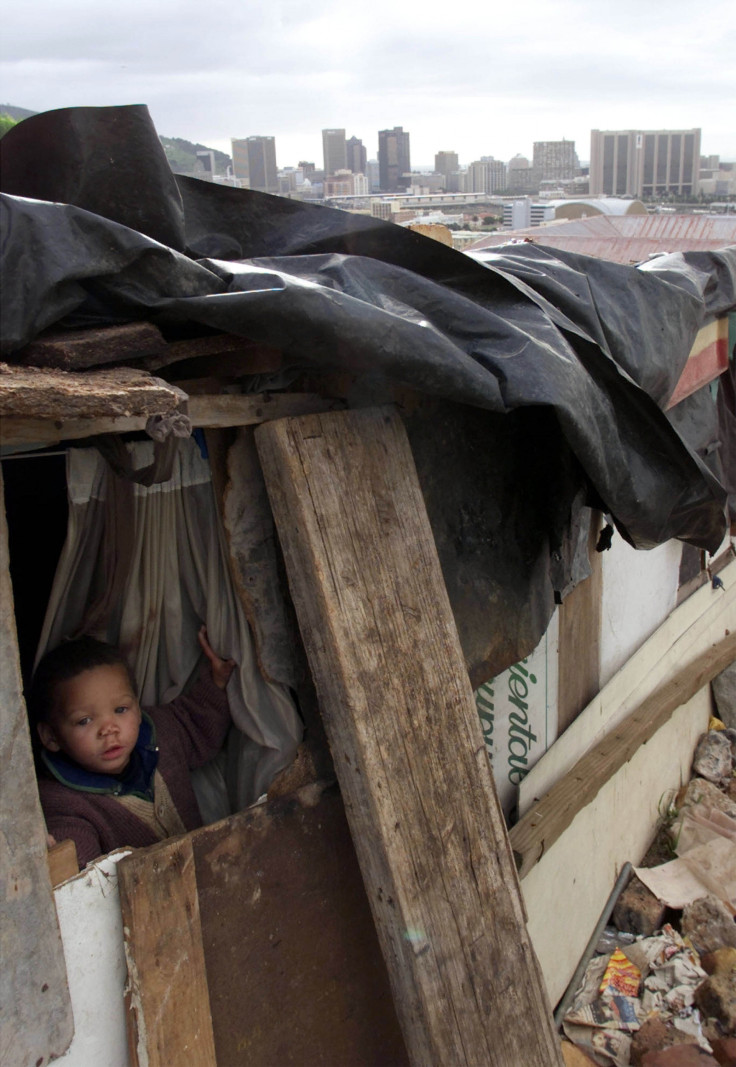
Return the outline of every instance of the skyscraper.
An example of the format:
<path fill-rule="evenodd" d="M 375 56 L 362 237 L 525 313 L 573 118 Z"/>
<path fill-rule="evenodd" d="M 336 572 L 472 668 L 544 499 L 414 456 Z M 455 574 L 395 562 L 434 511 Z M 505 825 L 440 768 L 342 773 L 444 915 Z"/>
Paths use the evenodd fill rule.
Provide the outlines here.
<path fill-rule="evenodd" d="M 347 164 L 347 168 L 355 174 L 365 174 L 367 166 L 367 153 L 362 141 L 353 135 L 346 143 Z"/>
<path fill-rule="evenodd" d="M 275 148 L 275 138 L 271 136 L 251 136 L 246 138 L 232 139 L 233 170 L 236 177 L 242 181 L 247 188 L 268 193 L 278 193 L 279 187 Z"/>
<path fill-rule="evenodd" d="M 325 178 L 334 175 L 339 170 L 347 170 L 347 159 L 345 129 L 322 129 L 324 168 Z"/>
<path fill-rule="evenodd" d="M 436 152 L 434 168 L 436 173 L 443 174 L 448 180 L 451 174 L 455 174 L 459 169 L 459 159 L 458 154 L 454 151 L 443 151 Z"/>
<path fill-rule="evenodd" d="M 688 130 L 627 131 L 591 131 L 590 195 L 610 195 L 642 197 L 656 196 L 671 193 L 690 196 L 697 195 L 701 129 L 696 128 Z"/>
<path fill-rule="evenodd" d="M 575 149 L 575 142 L 564 139 L 560 141 L 551 141 L 535 142 L 533 148 L 533 167 L 539 171 L 542 180 L 568 180 L 574 178 L 579 171 L 579 162 Z"/>
<path fill-rule="evenodd" d="M 468 165 L 465 186 L 465 193 L 493 193 L 506 188 L 506 167 L 503 161 L 496 160 L 491 156 L 484 156 Z"/>
<path fill-rule="evenodd" d="M 400 126 L 378 132 L 379 146 L 378 148 L 380 187 L 383 192 L 393 192 L 407 188 L 410 182 L 410 178 L 404 179 L 403 175 L 410 175 L 411 168 L 410 159 L 410 135 Z"/>

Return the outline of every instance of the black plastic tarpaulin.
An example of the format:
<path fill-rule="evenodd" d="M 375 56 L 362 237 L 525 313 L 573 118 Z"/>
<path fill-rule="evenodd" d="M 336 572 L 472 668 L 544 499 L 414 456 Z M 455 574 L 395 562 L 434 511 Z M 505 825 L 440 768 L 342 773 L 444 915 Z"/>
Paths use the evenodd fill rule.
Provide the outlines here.
<path fill-rule="evenodd" d="M 535 458 L 541 473 L 533 492 L 563 467 L 570 500 L 583 485 L 589 502 L 611 513 L 622 536 L 642 549 L 675 537 L 714 552 L 726 533 L 726 491 L 717 474 L 674 428 L 662 409 L 680 377 L 697 331 L 707 318 L 736 308 L 736 249 L 663 256 L 637 269 L 529 244 L 508 245 L 474 258 L 395 225 L 351 213 L 172 175 L 145 107 L 67 109 L 35 116 L 12 129 L 2 141 L 3 352 L 6 360 L 49 325 L 149 320 L 164 327 L 194 323 L 278 347 L 292 367 L 332 369 L 395 383 L 495 416 L 519 412 L 534 449 L 552 452 Z M 528 517 L 553 510 L 549 501 L 526 500 Z"/>

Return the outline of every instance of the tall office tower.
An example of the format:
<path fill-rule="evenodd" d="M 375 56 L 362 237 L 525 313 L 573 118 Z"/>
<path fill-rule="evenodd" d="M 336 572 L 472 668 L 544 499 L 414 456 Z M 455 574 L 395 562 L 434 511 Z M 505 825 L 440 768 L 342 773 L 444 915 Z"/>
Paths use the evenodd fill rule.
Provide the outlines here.
<path fill-rule="evenodd" d="M 527 158 L 518 154 L 509 161 L 507 168 L 507 189 L 511 194 L 528 193 L 538 193 L 539 185 L 541 178 L 540 172 L 532 166 Z"/>
<path fill-rule="evenodd" d="M 435 154 L 435 161 L 434 168 L 435 172 L 444 175 L 446 179 L 459 171 L 459 163 L 458 154 L 453 151 L 440 151 Z"/>
<path fill-rule="evenodd" d="M 689 130 L 625 131 L 591 130 L 590 195 L 627 195 L 641 198 L 672 193 L 691 196 L 697 195 L 701 130 L 697 128 Z"/>
<path fill-rule="evenodd" d="M 492 157 L 481 157 L 481 159 L 470 163 L 467 168 L 464 192 L 469 193 L 493 193 L 506 188 L 506 167 L 502 160 L 496 160 Z"/>
<path fill-rule="evenodd" d="M 245 138 L 231 140 L 234 174 L 246 187 L 254 190 L 276 194 L 279 190 L 278 171 L 276 162 L 275 141 L 274 136 L 252 136 Z"/>
<path fill-rule="evenodd" d="M 353 135 L 346 143 L 347 168 L 355 174 L 365 174 L 367 166 L 367 152 L 362 141 Z"/>
<path fill-rule="evenodd" d="M 542 180 L 554 180 L 558 181 L 572 179 L 579 173 L 580 167 L 579 162 L 575 149 L 575 142 L 564 139 L 560 141 L 551 141 L 535 142 L 533 148 L 533 167 L 540 172 Z"/>
<path fill-rule="evenodd" d="M 411 169 L 410 158 L 410 136 L 408 132 L 404 132 L 403 127 L 400 126 L 378 132 L 379 179 L 381 191 L 386 192 L 394 192 L 407 188 L 411 181 L 410 176 Z"/>
<path fill-rule="evenodd" d="M 324 168 L 325 177 L 333 176 L 339 170 L 347 170 L 347 161 L 345 129 L 322 129 Z"/>

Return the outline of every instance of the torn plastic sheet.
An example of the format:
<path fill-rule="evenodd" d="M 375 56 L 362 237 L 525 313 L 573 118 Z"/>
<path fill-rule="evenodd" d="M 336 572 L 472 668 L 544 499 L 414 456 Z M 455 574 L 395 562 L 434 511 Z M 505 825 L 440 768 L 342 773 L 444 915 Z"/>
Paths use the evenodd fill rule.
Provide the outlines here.
<path fill-rule="evenodd" d="M 507 413 L 523 409 L 550 410 L 586 478 L 590 500 L 613 514 L 620 532 L 638 548 L 650 547 L 674 536 L 715 552 L 725 535 L 725 490 L 671 425 L 659 406 L 673 390 L 702 321 L 736 306 L 736 249 L 662 257 L 642 270 L 524 244 L 485 255 L 483 263 L 394 225 L 323 207 L 177 177 L 175 190 L 162 164 L 163 152 L 144 108 L 86 108 L 47 113 L 19 123 L 1 141 L 3 203 L 3 351 L 7 358 L 44 328 L 58 322 L 150 320 L 165 328 L 192 322 L 278 347 L 295 366 L 374 377 L 490 412 Z M 104 165 L 93 144 L 102 130 L 109 150 Z M 51 149 L 54 167 L 44 163 Z"/>

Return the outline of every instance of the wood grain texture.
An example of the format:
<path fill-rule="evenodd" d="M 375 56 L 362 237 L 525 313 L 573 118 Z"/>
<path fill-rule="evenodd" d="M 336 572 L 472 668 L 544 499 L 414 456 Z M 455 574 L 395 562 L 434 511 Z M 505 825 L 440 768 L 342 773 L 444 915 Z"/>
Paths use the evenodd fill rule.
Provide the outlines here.
<path fill-rule="evenodd" d="M 169 1067 L 180 1064 L 190 1067 L 215 1067 L 216 1061 L 200 922 L 198 897 L 191 836 L 187 835 L 135 852 L 121 860 L 118 866 L 120 897 L 128 972 L 128 1016 L 131 1051 L 140 1067 Z"/>
<path fill-rule="evenodd" d="M 602 598 L 602 574 L 601 555 L 595 550 L 600 522 L 595 520 L 591 525 L 588 548 L 591 570 L 590 576 L 575 587 L 565 598 L 559 610 L 558 736 L 562 734 L 600 689 L 600 637 Z"/>
<path fill-rule="evenodd" d="M 256 438 L 284 554 L 295 606 L 314 677 L 353 836 L 412 1064 L 552 1067 L 562 1062 L 541 976 L 526 928 L 519 888 L 461 650 L 407 439 L 399 417 L 383 408 L 277 421 L 259 429 Z"/>
<path fill-rule="evenodd" d="M 251 427 L 241 427 L 227 457 L 227 482 L 223 492 L 223 524 L 228 544 L 234 585 L 253 633 L 259 667 L 268 680 L 296 687 L 301 671 L 295 618 L 287 609 L 288 598 L 283 570 L 279 565 L 277 534 Z"/>
<path fill-rule="evenodd" d="M 79 871 L 79 866 L 75 842 L 71 839 L 65 839 L 49 849 L 47 856 L 49 875 L 52 887 L 56 887 L 64 881 L 76 875 Z"/>
<path fill-rule="evenodd" d="M 635 753 L 643 745 L 652 738 L 678 707 L 690 699 L 736 658 L 736 632 L 726 630 L 722 640 L 706 649 L 691 663 L 681 669 L 578 761 L 573 768 L 536 803 L 511 830 L 510 837 L 522 879 L 571 824 L 578 813 L 594 799 L 600 790 Z"/>
<path fill-rule="evenodd" d="M 42 1066 L 65 1051 L 71 1041 L 74 1029 L 62 946 L 47 864 L 46 830 L 39 801 L 21 681 L 10 574 L 2 479 L 0 472 L 0 961 L 0 1063 Z"/>

